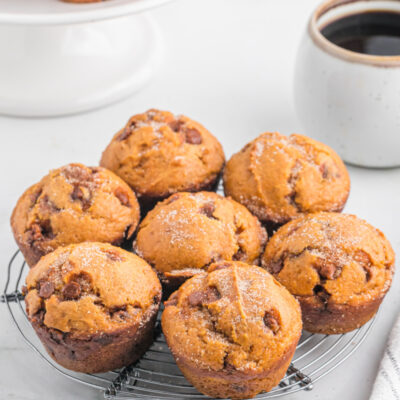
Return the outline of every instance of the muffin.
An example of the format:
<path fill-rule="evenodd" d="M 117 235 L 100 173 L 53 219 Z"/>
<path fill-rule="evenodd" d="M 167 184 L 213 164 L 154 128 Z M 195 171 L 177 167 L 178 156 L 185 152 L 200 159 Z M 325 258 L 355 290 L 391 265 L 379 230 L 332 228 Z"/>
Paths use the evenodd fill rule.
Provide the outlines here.
<path fill-rule="evenodd" d="M 259 264 L 264 248 L 267 237 L 265 230 L 258 221 L 246 208 L 229 198 L 225 198 L 213 192 L 202 192 L 194 193 L 182 192 L 173 195 L 159 204 L 151 211 L 147 215 L 140 225 L 134 245 L 134 250 L 155 268 L 163 284 L 165 293 L 169 293 L 177 288 L 187 279 L 195 274 L 207 269 L 211 263 L 221 260 L 237 260 L 253 264 Z"/>
<path fill-rule="evenodd" d="M 87 242 L 59 248 L 43 257 L 29 272 L 26 280 L 25 297 L 26 309 L 29 320 L 50 356 L 63 367 L 79 372 L 92 373 L 104 372 L 131 364 L 141 356 L 152 342 L 154 326 L 161 299 L 161 287 L 156 275 L 150 266 L 139 257 L 120 248 L 105 243 Z"/>
<path fill-rule="evenodd" d="M 204 190 L 211 190 L 216 187 L 225 160 L 222 147 L 218 140 L 200 124 L 184 116 L 176 116 L 169 112 L 156 110 L 150 110 L 145 113 L 133 116 L 122 130 L 117 133 L 103 153 L 100 164 L 116 173 L 130 185 L 137 195 L 144 209 L 149 209 L 158 201 L 167 197 L 175 192 L 184 191 L 194 192 Z"/>
<path fill-rule="evenodd" d="M 270 228 L 279 226 L 305 213 L 322 211 L 341 212 L 348 198 L 350 187 L 350 179 L 345 166 L 340 158 L 331 148 L 308 137 L 296 134 L 287 137 L 277 133 L 264 133 L 248 144 L 228 161 L 224 173 L 224 185 L 225 193 L 245 206 Z"/>
<path fill-rule="evenodd" d="M 128 185 L 113 173 L 101 167 L 87 167 L 81 164 L 70 164 L 58 169 L 53 170 L 38 183 L 28 188 L 18 201 L 11 218 L 11 226 L 15 239 L 29 266 L 34 266 L 42 256 L 54 250 L 60 246 L 87 241 L 108 242 L 114 244 L 121 244 L 124 239 L 128 239 L 133 235 L 140 218 L 140 209 L 135 195 Z"/>
<path fill-rule="evenodd" d="M 296 348 L 302 328 L 300 308 L 293 296 L 268 273 L 263 269 L 240 262 L 218 262 L 209 267 L 209 272 L 196 275 L 187 281 L 170 298 L 165 304 L 165 309 L 162 316 L 162 329 L 169 347 L 179 367 L 186 378 L 202 393 L 211 397 L 239 399 L 250 398 L 262 391 L 268 391 L 278 384 L 285 374 Z"/>
<path fill-rule="evenodd" d="M 390 244 L 382 233 L 364 221 L 352 215 L 332 213 L 316 213 L 303 216 L 285 225 L 278 230 L 267 245 L 262 261 L 262 266 L 271 273 L 299 300 L 302 310 L 304 328 L 312 333 L 335 334 L 344 333 L 360 327 L 374 316 L 391 284 L 394 268 L 394 253 Z"/>

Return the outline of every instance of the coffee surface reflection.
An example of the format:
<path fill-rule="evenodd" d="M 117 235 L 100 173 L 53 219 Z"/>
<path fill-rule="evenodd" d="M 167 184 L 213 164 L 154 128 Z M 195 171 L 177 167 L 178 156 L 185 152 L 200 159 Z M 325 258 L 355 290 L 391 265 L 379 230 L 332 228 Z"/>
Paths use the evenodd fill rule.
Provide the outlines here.
<path fill-rule="evenodd" d="M 333 43 L 345 49 L 358 53 L 382 56 L 396 56 L 400 55 L 400 13 L 383 11 L 370 11 L 357 14 L 349 15 L 335 20 L 322 27 L 321 32 L 323 36 Z"/>

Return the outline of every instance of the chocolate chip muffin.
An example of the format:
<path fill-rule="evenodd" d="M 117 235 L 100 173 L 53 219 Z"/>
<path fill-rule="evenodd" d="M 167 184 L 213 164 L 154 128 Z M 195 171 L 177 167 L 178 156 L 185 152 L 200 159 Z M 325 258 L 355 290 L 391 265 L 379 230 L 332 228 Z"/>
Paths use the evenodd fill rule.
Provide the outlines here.
<path fill-rule="evenodd" d="M 345 166 L 337 154 L 329 147 L 305 136 L 294 134 L 288 137 L 282 135 L 278 133 L 264 133 L 248 144 L 228 161 L 224 174 L 224 185 L 225 193 L 245 206 L 271 229 L 283 224 L 304 213 L 323 211 L 340 212 L 343 208 L 348 198 L 350 187 L 350 179 Z"/>
<path fill-rule="evenodd" d="M 303 216 L 285 225 L 278 230 L 267 245 L 262 262 L 263 267 L 271 273 L 299 300 L 302 310 L 304 328 L 311 332 L 329 334 L 344 333 L 360 327 L 374 316 L 391 284 L 394 268 L 394 253 L 390 244 L 382 233 L 364 221 L 352 215 L 332 213 L 316 213 Z"/>
<path fill-rule="evenodd" d="M 187 281 L 170 298 L 165 304 L 165 309 L 162 316 L 162 327 L 165 337 L 177 364 L 185 376 L 200 392 L 211 397 L 239 399 L 250 398 L 263 391 L 268 391 L 278 384 L 285 374 L 293 355 L 301 333 L 302 326 L 300 308 L 294 297 L 268 273 L 263 269 L 240 262 L 218 262 L 209 267 L 209 273 L 198 274 Z"/>
<path fill-rule="evenodd" d="M 184 116 L 176 116 L 169 112 L 154 110 L 150 110 L 145 113 L 136 115 L 131 118 L 123 129 L 116 134 L 104 152 L 100 164 L 116 173 L 130 185 L 137 195 L 144 208 L 149 209 L 159 200 L 163 199 L 176 192 L 183 191 L 194 192 L 204 190 L 212 190 L 217 184 L 225 161 L 222 147 L 218 140 L 200 124 Z"/>
<path fill-rule="evenodd" d="M 237 260 L 255 264 L 259 263 L 267 237 L 265 230 L 261 226 L 259 222 L 246 208 L 229 198 L 225 198 L 213 192 L 202 192 L 194 193 L 182 192 L 173 195 L 159 204 L 151 211 L 147 215 L 140 225 L 134 245 L 134 250 L 155 268 L 164 286 L 165 293 L 169 293 L 177 288 L 184 281 L 193 275 L 207 269 L 210 264 L 219 260 Z"/>
<path fill-rule="evenodd" d="M 28 188 L 18 201 L 11 218 L 11 226 L 15 239 L 29 266 L 34 266 L 42 256 L 54 250 L 60 246 L 87 241 L 109 242 L 115 244 L 119 244 L 133 235 L 140 218 L 140 209 L 135 195 L 128 185 L 113 173 L 101 167 L 87 167 L 81 164 L 70 164 L 57 169 L 53 170 L 38 183 Z"/>
<path fill-rule="evenodd" d="M 41 259 L 30 271 L 26 279 L 25 298 L 26 308 L 29 320 L 50 356 L 63 367 L 80 372 L 91 373 L 104 372 L 131 364 L 141 356 L 153 340 L 153 330 L 161 298 L 161 287 L 156 275 L 150 266 L 139 257 L 120 248 L 107 244 L 92 242 L 88 242 L 59 248 Z"/>

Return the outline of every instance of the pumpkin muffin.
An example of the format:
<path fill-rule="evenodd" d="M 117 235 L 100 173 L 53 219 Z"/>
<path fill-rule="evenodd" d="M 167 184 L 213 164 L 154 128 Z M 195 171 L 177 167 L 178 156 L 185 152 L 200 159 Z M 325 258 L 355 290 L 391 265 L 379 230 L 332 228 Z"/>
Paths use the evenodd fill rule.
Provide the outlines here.
<path fill-rule="evenodd" d="M 59 248 L 41 259 L 30 271 L 26 279 L 25 296 L 26 308 L 29 320 L 50 356 L 63 367 L 79 372 L 92 373 L 103 372 L 129 365 L 138 359 L 146 350 L 153 340 L 153 330 L 161 298 L 161 287 L 156 275 L 150 266 L 137 256 L 122 249 L 108 244 L 92 242 L 87 242 Z"/>
<path fill-rule="evenodd" d="M 124 239 L 128 239 L 133 235 L 140 218 L 140 209 L 135 195 L 128 185 L 113 173 L 101 167 L 87 167 L 81 164 L 69 164 L 58 169 L 53 170 L 38 183 L 28 188 L 18 201 L 11 218 L 11 225 L 15 239 L 29 266 L 34 266 L 42 256 L 54 250 L 60 246 L 87 241 L 109 242 L 115 244 L 121 244 Z"/>
<path fill-rule="evenodd" d="M 224 173 L 224 185 L 225 193 L 245 206 L 263 222 L 271 228 L 281 225 L 305 213 L 322 211 L 341 212 L 348 198 L 350 187 L 350 179 L 345 166 L 337 154 L 329 147 L 308 137 L 296 134 L 287 137 L 277 133 L 264 133 L 248 144 L 228 161 Z"/>
<path fill-rule="evenodd" d="M 272 238 L 266 248 L 261 265 L 271 273 L 299 300 L 302 310 L 304 328 L 312 333 L 335 334 L 344 333 L 360 327 L 374 316 L 391 284 L 394 268 L 394 253 L 390 244 L 382 233 L 364 221 L 352 215 L 332 213 L 317 213 L 303 216 L 281 227 Z"/>
<path fill-rule="evenodd" d="M 194 193 L 182 192 L 173 195 L 159 204 L 151 211 L 147 215 L 140 225 L 134 245 L 134 250 L 155 268 L 165 288 L 165 294 L 177 289 L 187 279 L 193 275 L 207 269 L 211 263 L 221 260 L 238 260 L 253 264 L 258 264 L 262 255 L 267 237 L 265 230 L 256 218 L 246 208 L 229 198 L 225 198 L 213 192 L 202 192 Z"/>
<path fill-rule="evenodd" d="M 165 309 L 162 316 L 162 327 L 165 337 L 177 364 L 186 378 L 202 393 L 211 397 L 239 399 L 250 398 L 263 391 L 268 391 L 278 384 L 285 374 L 296 348 L 302 328 L 300 308 L 294 297 L 268 273 L 263 269 L 240 262 L 218 262 L 209 267 L 209 273 L 198 274 L 187 281 L 170 298 L 165 304 Z"/>
<path fill-rule="evenodd" d="M 216 187 L 225 160 L 222 147 L 218 140 L 200 124 L 182 115 L 176 116 L 169 112 L 156 110 L 150 110 L 144 113 L 136 115 L 131 118 L 123 129 L 116 134 L 104 152 L 100 164 L 116 173 L 130 185 L 137 195 L 141 204 L 147 209 L 151 208 L 156 202 L 180 191 L 194 192 L 204 190 L 212 190 Z"/>

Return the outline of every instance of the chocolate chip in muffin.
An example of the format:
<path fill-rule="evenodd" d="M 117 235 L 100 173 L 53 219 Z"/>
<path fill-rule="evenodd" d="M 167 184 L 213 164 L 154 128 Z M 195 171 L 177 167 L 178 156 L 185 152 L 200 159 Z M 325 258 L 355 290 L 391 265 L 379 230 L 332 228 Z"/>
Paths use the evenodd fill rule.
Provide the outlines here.
<path fill-rule="evenodd" d="M 320 299 L 322 303 L 326 305 L 331 295 L 329 293 L 323 286 L 318 284 L 313 289 L 314 294 Z"/>
<path fill-rule="evenodd" d="M 50 220 L 48 219 L 44 219 L 46 220 L 41 220 L 37 222 L 33 223 L 29 231 L 28 232 L 29 240 L 32 242 L 39 241 L 47 239 L 51 239 L 55 237 L 54 236 Z"/>
<path fill-rule="evenodd" d="M 142 210 L 146 211 L 153 208 L 156 203 L 177 192 L 195 192 L 203 190 L 214 190 L 224 164 L 224 156 L 221 144 L 201 125 L 182 115 L 176 116 L 169 112 L 154 110 L 148 110 L 147 112 L 133 116 L 126 125 L 113 139 L 103 153 L 100 165 L 107 168 L 123 178 L 137 194 L 140 199 Z M 132 132 L 130 125 L 132 119 L 138 124 Z M 122 152 L 127 156 L 122 160 L 116 155 Z M 124 141 L 127 135 L 131 136 L 129 140 Z M 192 145 L 196 147 L 188 149 Z"/>
<path fill-rule="evenodd" d="M 174 120 L 170 122 L 169 125 L 172 130 L 177 133 L 181 131 L 183 126 L 185 125 L 185 122 L 180 120 Z"/>
<path fill-rule="evenodd" d="M 129 127 L 125 127 L 120 135 L 118 136 L 117 140 L 119 141 L 123 141 L 130 137 L 132 133 L 132 130 L 130 126 Z"/>
<path fill-rule="evenodd" d="M 105 252 L 106 256 L 111 260 L 115 262 L 119 262 L 123 261 L 122 255 L 117 252 L 112 250 L 108 250 L 106 251 Z"/>
<path fill-rule="evenodd" d="M 216 208 L 215 203 L 211 202 L 207 202 L 207 203 L 203 205 L 200 209 L 200 213 L 204 214 L 205 215 L 209 218 L 211 218 L 215 219 L 214 215 L 213 217 L 213 213 L 214 213 Z"/>
<path fill-rule="evenodd" d="M 39 203 L 40 211 L 45 214 L 50 213 L 56 213 L 60 211 L 60 210 L 53 201 L 52 202 L 46 194 L 40 201 Z"/>
<path fill-rule="evenodd" d="M 89 188 L 83 186 L 75 185 L 73 190 L 71 194 L 71 197 L 73 201 L 80 201 L 82 206 L 82 210 L 85 211 L 89 209 L 91 205 L 91 192 Z"/>
<path fill-rule="evenodd" d="M 185 129 L 185 141 L 190 144 L 197 145 L 201 144 L 202 142 L 202 138 L 200 133 L 197 129 L 191 128 L 187 128 L 189 129 Z"/>
<path fill-rule="evenodd" d="M 147 263 L 136 255 L 110 245 L 96 242 L 85 242 L 59 248 L 41 258 L 26 278 L 26 290 L 25 302 L 28 318 L 49 354 L 62 366 L 78 372 L 92 373 L 103 372 L 120 368 L 134 363 L 146 350 L 154 339 L 153 330 L 157 315 L 161 296 L 161 286 L 155 273 Z M 120 263 L 106 258 L 104 252 L 119 254 L 124 261 Z M 158 303 L 154 303 L 154 299 L 158 299 Z"/>
<path fill-rule="evenodd" d="M 281 258 L 277 260 L 273 260 L 273 261 L 268 263 L 267 268 L 267 269 L 270 273 L 274 275 L 279 273 L 282 269 L 284 264 L 284 260 L 285 259 Z"/>
<path fill-rule="evenodd" d="M 225 194 L 242 203 L 263 222 L 267 224 L 267 229 L 271 231 L 305 213 L 321 211 L 341 212 L 348 198 L 350 187 L 350 179 L 345 166 L 340 158 L 332 149 L 325 145 L 305 136 L 295 134 L 287 137 L 276 132 L 268 132 L 261 135 L 244 147 L 242 151 L 233 155 L 226 165 L 224 171 L 224 188 Z"/>
<path fill-rule="evenodd" d="M 73 281 L 68 283 L 63 287 L 62 292 L 64 298 L 69 299 L 77 299 L 80 297 L 81 293 L 81 287 L 79 283 Z"/>
<path fill-rule="evenodd" d="M 324 179 L 327 179 L 329 176 L 329 170 L 326 164 L 327 163 L 322 163 L 319 168 L 322 175 L 323 180 Z"/>
<path fill-rule="evenodd" d="M 360 264 L 363 268 L 365 272 L 366 276 L 366 280 L 368 283 L 372 277 L 372 264 L 370 256 L 364 251 L 363 250 L 359 250 L 355 252 L 354 256 L 354 260 Z"/>
<path fill-rule="evenodd" d="M 322 280 L 331 279 L 335 279 L 340 275 L 342 268 L 339 264 L 329 260 L 320 258 L 314 266 L 319 274 Z"/>
<path fill-rule="evenodd" d="M 188 297 L 188 301 L 191 306 L 195 307 L 209 304 L 218 300 L 222 297 L 221 296 L 218 290 L 215 286 L 208 286 L 206 290 L 207 291 L 199 291 L 191 293 Z"/>
<path fill-rule="evenodd" d="M 279 316 L 275 310 L 270 310 L 265 312 L 263 319 L 263 321 L 266 327 L 272 331 L 275 336 L 278 333 L 280 329 Z"/>
<path fill-rule="evenodd" d="M 52 294 L 53 294 L 55 290 L 55 286 L 53 282 L 49 281 L 41 283 L 40 282 L 39 296 L 45 299 L 50 298 Z"/>
<path fill-rule="evenodd" d="M 114 193 L 115 195 L 119 200 L 122 205 L 127 207 L 131 207 L 128 194 L 121 188 L 117 188 Z"/>

